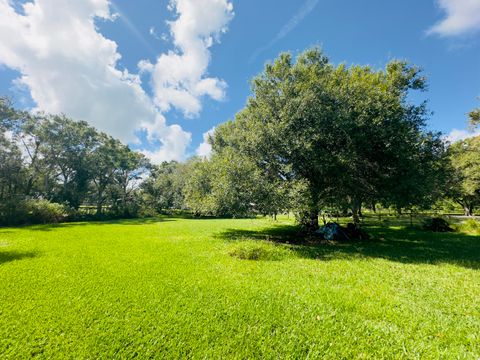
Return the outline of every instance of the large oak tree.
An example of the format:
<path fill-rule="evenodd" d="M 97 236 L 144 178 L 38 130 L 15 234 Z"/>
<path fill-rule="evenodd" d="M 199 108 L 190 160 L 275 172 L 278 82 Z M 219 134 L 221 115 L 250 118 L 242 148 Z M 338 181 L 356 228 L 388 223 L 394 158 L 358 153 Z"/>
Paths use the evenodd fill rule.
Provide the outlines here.
<path fill-rule="evenodd" d="M 351 209 L 354 222 L 358 223 L 361 203 L 381 202 L 402 207 L 428 203 L 437 185 L 437 176 L 446 155 L 439 134 L 425 131 L 425 124 L 428 113 L 424 103 L 417 105 L 410 103 L 408 96 L 411 90 L 423 90 L 427 85 L 418 68 L 399 61 L 390 62 L 384 70 L 375 70 L 367 66 L 333 66 L 318 48 L 305 51 L 295 62 L 289 54 L 283 54 L 252 81 L 252 94 L 243 110 L 238 113 L 235 120 L 218 127 L 212 141 L 214 154 L 222 154 L 228 147 L 234 153 L 248 158 L 267 176 L 281 182 L 287 182 L 299 197 L 296 202 L 301 221 L 310 231 L 318 228 L 318 212 L 329 205 L 343 203 Z"/>

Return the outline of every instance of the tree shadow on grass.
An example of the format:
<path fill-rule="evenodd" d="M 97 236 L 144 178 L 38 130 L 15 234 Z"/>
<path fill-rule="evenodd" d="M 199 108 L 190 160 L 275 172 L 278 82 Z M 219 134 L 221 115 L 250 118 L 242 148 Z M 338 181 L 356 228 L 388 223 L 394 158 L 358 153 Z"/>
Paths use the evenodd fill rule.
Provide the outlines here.
<path fill-rule="evenodd" d="M 229 229 L 217 235 L 218 238 L 231 241 L 245 240 L 249 239 L 270 241 L 279 243 L 290 244 L 291 249 L 298 256 L 302 258 L 324 260 L 370 258 L 379 258 L 404 263 L 440 264 L 444 263 L 453 264 L 471 269 L 480 269 L 480 236 L 472 236 L 460 233 L 435 233 L 412 228 L 396 228 L 366 227 L 367 232 L 372 235 L 372 240 L 343 243 L 339 242 L 309 243 L 298 236 L 298 228 L 294 226 L 278 226 L 257 231 L 234 229 Z"/>
<path fill-rule="evenodd" d="M 50 224 L 35 225 L 31 225 L 21 226 L 21 227 L 29 230 L 42 231 L 51 231 L 56 229 L 76 227 L 90 225 L 100 226 L 105 225 L 145 225 L 159 223 L 163 222 L 178 221 L 174 218 L 159 217 L 157 218 L 146 218 L 126 219 L 122 219 L 99 221 L 91 221 L 73 222 Z"/>
<path fill-rule="evenodd" d="M 0 265 L 1 265 L 8 262 L 36 257 L 38 254 L 34 252 L 29 252 L 9 251 L 0 251 Z"/>
<path fill-rule="evenodd" d="M 259 240 L 270 241 L 278 243 L 295 244 L 303 244 L 305 240 L 298 236 L 299 232 L 299 227 L 291 225 L 278 225 L 273 227 L 259 230 L 232 229 L 228 229 L 215 235 L 215 237 L 230 241 L 245 240 Z"/>
<path fill-rule="evenodd" d="M 0 234 L 10 234 L 14 232 L 13 230 L 5 228 L 0 227 Z"/>

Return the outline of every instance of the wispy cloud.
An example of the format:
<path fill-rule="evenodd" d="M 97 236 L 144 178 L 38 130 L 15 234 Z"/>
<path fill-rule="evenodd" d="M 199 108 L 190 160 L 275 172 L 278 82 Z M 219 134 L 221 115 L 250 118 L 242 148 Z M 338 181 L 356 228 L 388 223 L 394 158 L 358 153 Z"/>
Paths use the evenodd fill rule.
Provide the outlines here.
<path fill-rule="evenodd" d="M 480 130 L 471 131 L 467 130 L 452 129 L 450 133 L 444 136 L 444 139 L 449 142 L 452 143 L 469 138 L 479 136 L 480 134 Z"/>
<path fill-rule="evenodd" d="M 445 37 L 451 37 L 480 31 L 480 0 L 436 0 L 437 4 L 446 14 L 445 18 L 436 24 L 427 31 L 428 36 L 433 34 Z"/>
<path fill-rule="evenodd" d="M 320 0 L 306 0 L 303 4 L 294 15 L 282 28 L 272 40 L 267 44 L 259 48 L 254 52 L 250 58 L 250 62 L 252 62 L 262 53 L 270 48 L 285 37 L 299 25 L 303 20 L 307 16 L 313 11 L 318 4 Z"/>

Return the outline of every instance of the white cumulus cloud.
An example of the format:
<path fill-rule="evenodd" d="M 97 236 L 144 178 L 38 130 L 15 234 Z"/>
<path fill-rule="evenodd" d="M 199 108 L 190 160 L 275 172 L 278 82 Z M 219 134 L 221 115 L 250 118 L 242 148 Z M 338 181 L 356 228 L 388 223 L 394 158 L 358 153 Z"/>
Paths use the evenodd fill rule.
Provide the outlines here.
<path fill-rule="evenodd" d="M 196 155 L 201 157 L 204 158 L 209 158 L 212 152 L 212 147 L 210 143 L 209 142 L 209 138 L 214 135 L 215 127 L 214 127 L 203 134 L 203 141 L 198 147 L 196 150 Z"/>
<path fill-rule="evenodd" d="M 182 154 L 182 157 L 172 159 L 177 160 L 181 160 L 184 154 L 186 147 L 190 144 L 191 140 L 191 135 L 185 136 L 185 133 L 180 126 L 176 125 L 172 125 L 167 127 L 162 127 L 161 123 L 160 126 L 155 126 L 156 130 L 162 133 L 167 133 L 167 136 L 164 137 L 163 146 L 159 150 L 155 151 L 143 150 L 141 152 L 155 163 L 160 164 L 161 162 L 171 160 L 172 158 L 171 154 Z"/>
<path fill-rule="evenodd" d="M 167 84 L 165 93 L 155 90 L 155 99 L 150 98 L 143 89 L 139 75 L 120 69 L 117 63 L 120 57 L 115 41 L 105 38 L 98 30 L 94 21 L 110 21 L 115 19 L 109 0 L 34 0 L 23 5 L 23 13 L 18 13 L 10 0 L 0 0 L 0 64 L 17 71 L 21 74 L 16 83 L 26 87 L 35 103 L 37 110 L 53 113 L 64 113 L 73 118 L 85 120 L 94 126 L 126 142 L 137 142 L 136 132 L 143 129 L 147 131 L 149 142 L 162 144 L 157 151 L 143 151 L 157 162 L 168 160 L 183 160 L 192 135 L 177 125 L 168 125 L 162 112 L 173 106 L 182 108 L 188 114 L 198 113 L 201 108 L 199 96 L 208 95 L 215 99 L 221 99 L 226 85 L 220 80 L 205 77 L 210 57 L 208 50 L 214 39 L 224 31 L 232 14 L 232 5 L 224 0 L 171 1 L 170 7 L 180 16 L 170 24 L 176 47 L 182 52 L 181 61 L 175 61 L 177 54 L 171 53 L 159 57 L 162 61 L 150 66 L 146 61 L 141 62 L 140 72 L 151 71 L 156 89 L 162 84 Z M 183 99 L 170 95 L 178 90 Z M 173 69 L 168 62 L 174 62 Z M 226 9 L 221 15 L 220 8 Z"/>
<path fill-rule="evenodd" d="M 480 30 L 480 0 L 437 0 L 437 4 L 445 13 L 446 17 L 428 30 L 428 34 L 435 34 L 446 37 L 455 36 L 475 32 Z"/>
<path fill-rule="evenodd" d="M 145 61 L 141 61 L 141 69 L 151 71 L 155 103 L 163 111 L 168 111 L 173 107 L 183 112 L 186 117 L 195 117 L 202 109 L 201 98 L 206 95 L 215 100 L 222 100 L 225 95 L 226 83 L 220 79 L 206 76 L 211 57 L 210 48 L 227 29 L 227 25 L 233 16 L 233 4 L 227 0 L 171 0 L 170 7 L 177 15 L 177 19 L 169 23 L 170 31 L 176 51 L 171 51 L 158 57 L 155 64 L 151 64 Z"/>

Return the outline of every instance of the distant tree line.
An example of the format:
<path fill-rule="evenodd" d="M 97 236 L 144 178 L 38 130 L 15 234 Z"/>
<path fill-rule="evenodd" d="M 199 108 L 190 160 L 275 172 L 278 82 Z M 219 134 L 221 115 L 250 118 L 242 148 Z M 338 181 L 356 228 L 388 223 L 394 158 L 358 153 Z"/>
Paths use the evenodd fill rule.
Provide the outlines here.
<path fill-rule="evenodd" d="M 247 216 L 253 214 L 273 215 L 290 212 L 296 213 L 299 222 L 308 230 L 317 229 L 319 212 L 349 214 L 357 225 L 363 208 L 375 211 L 377 206 L 411 213 L 430 209 L 447 201 L 454 201 L 463 207 L 466 215 L 472 215 L 475 207 L 480 205 L 480 138 L 472 138 L 449 145 L 439 133 L 426 130 L 426 123 L 430 114 L 425 103 L 415 104 L 410 101 L 410 91 L 426 89 L 426 80 L 418 68 L 401 61 L 393 61 L 383 70 L 374 70 L 367 66 L 333 66 L 319 49 L 314 48 L 305 52 L 294 62 L 289 54 L 283 54 L 252 81 L 252 94 L 243 110 L 234 119 L 219 126 L 209 140 L 214 151 L 209 159 L 192 159 L 184 163 L 166 163 L 159 167 L 144 184 L 144 191 L 156 208 L 184 208 L 198 215 L 227 216 Z M 469 113 L 472 126 L 477 126 L 479 109 Z"/>
<path fill-rule="evenodd" d="M 63 217 L 82 218 L 81 206 L 93 206 L 96 218 L 107 213 L 111 216 L 136 216 L 138 212 L 137 189 L 140 181 L 150 165 L 143 155 L 133 151 L 119 141 L 96 130 L 83 121 L 74 121 L 64 116 L 44 115 L 33 115 L 29 113 L 14 110 L 6 98 L 0 98 L 0 222 L 5 223 L 23 223 L 40 216 L 39 221 L 59 220 Z"/>
<path fill-rule="evenodd" d="M 446 199 L 460 203 L 467 215 L 472 215 L 480 203 L 480 138 L 472 138 L 449 145 L 439 133 L 426 130 L 426 123 L 430 114 L 425 103 L 413 104 L 409 95 L 413 91 L 426 89 L 426 80 L 418 68 L 401 61 L 391 61 L 382 71 L 366 66 L 333 66 L 318 48 L 304 52 L 296 60 L 284 53 L 252 81 L 252 93 L 245 107 L 231 120 L 219 126 L 210 138 L 213 151 L 210 158 L 192 158 L 184 162 L 166 162 L 155 167 L 142 155 L 85 123 L 71 120 L 64 116 L 36 115 L 14 110 L 5 98 L 0 100 L 0 222 L 21 222 L 43 212 L 61 209 L 70 218 L 87 217 L 85 208 L 94 208 L 93 217 L 132 217 L 186 211 L 196 216 L 242 217 L 256 215 L 273 215 L 294 212 L 301 226 L 310 231 L 317 229 L 319 213 L 326 212 L 351 215 L 354 223 L 358 224 L 364 207 L 374 211 L 379 206 L 400 212 L 425 210 Z M 480 124 L 478 108 L 469 114 L 472 128 Z"/>

